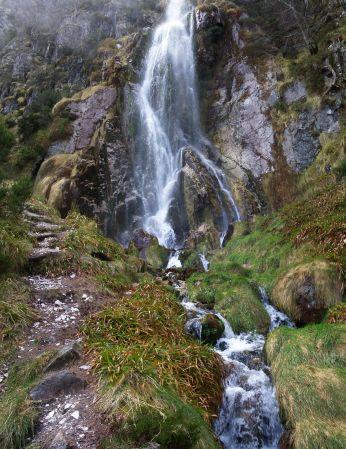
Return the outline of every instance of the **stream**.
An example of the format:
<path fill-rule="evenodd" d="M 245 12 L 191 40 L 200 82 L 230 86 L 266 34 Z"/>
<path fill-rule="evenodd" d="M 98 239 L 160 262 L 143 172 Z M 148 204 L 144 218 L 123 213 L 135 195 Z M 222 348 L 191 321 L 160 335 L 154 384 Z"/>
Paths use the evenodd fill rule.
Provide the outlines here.
<path fill-rule="evenodd" d="M 202 331 L 200 318 L 207 314 L 213 313 L 224 323 L 225 329 L 221 338 L 217 342 L 214 349 L 221 358 L 225 366 L 227 375 L 224 381 L 224 393 L 219 415 L 214 425 L 215 432 L 225 449 L 278 449 L 283 430 L 279 414 L 279 408 L 274 387 L 271 380 L 269 367 L 266 366 L 263 360 L 264 336 L 256 333 L 245 333 L 238 335 L 234 333 L 230 324 L 222 315 L 217 312 L 203 309 L 189 299 L 186 286 L 184 281 L 174 280 L 173 285 L 180 293 L 182 300 L 182 304 L 188 315 L 189 319 L 185 327 L 200 340 Z M 271 322 L 270 331 L 282 325 L 293 327 L 294 325 L 288 317 L 270 304 L 268 296 L 264 288 L 260 286 L 259 291 L 264 306 L 269 314 Z M 179 254 L 172 254 L 170 262 L 170 269 L 179 260 Z M 207 271 L 209 263 L 203 255 L 204 266 Z"/>

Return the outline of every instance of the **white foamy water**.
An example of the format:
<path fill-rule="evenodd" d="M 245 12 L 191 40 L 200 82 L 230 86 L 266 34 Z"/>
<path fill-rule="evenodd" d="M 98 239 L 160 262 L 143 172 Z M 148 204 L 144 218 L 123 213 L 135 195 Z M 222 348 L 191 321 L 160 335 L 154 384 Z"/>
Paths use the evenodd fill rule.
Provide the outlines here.
<path fill-rule="evenodd" d="M 227 232 L 231 215 L 239 221 L 240 215 L 229 188 L 222 170 L 206 157 L 203 150 L 209 143 L 201 131 L 196 83 L 196 73 L 193 48 L 194 20 L 193 8 L 188 0 L 170 0 L 168 5 L 164 22 L 158 26 L 154 33 L 152 44 L 146 58 L 144 79 L 138 94 L 138 107 L 140 115 L 140 128 L 135 165 L 137 190 L 142 200 L 142 225 L 145 230 L 158 238 L 161 245 L 175 250 L 178 245 L 176 232 L 182 234 L 185 224 L 185 212 L 183 208 L 181 185 L 181 174 L 184 150 L 189 147 L 219 185 L 219 198 L 224 210 L 219 218 L 221 243 Z"/>
<path fill-rule="evenodd" d="M 262 299 L 262 302 L 266 310 L 270 317 L 271 322 L 270 327 L 270 331 L 271 331 L 281 326 L 295 327 L 295 326 L 291 319 L 286 315 L 278 310 L 270 304 L 268 296 L 265 289 L 263 287 L 259 287 L 259 291 Z"/>
<path fill-rule="evenodd" d="M 268 367 L 264 364 L 262 355 L 265 342 L 265 336 L 254 333 L 236 335 L 233 331 L 231 325 L 221 314 L 201 308 L 185 295 L 182 304 L 191 317 L 186 326 L 189 333 L 201 338 L 201 330 L 200 318 L 205 314 L 213 313 L 223 321 L 225 328 L 222 338 L 217 342 L 215 350 L 221 357 L 230 373 L 224 382 L 224 393 L 219 415 L 215 423 L 215 432 L 225 449 L 278 449 L 280 440 L 283 430 L 279 415 L 279 409 L 274 388 L 270 379 Z M 271 328 L 275 328 L 281 325 L 293 325 L 287 316 L 278 311 L 270 303 L 266 295 L 267 304 L 270 308 Z"/>

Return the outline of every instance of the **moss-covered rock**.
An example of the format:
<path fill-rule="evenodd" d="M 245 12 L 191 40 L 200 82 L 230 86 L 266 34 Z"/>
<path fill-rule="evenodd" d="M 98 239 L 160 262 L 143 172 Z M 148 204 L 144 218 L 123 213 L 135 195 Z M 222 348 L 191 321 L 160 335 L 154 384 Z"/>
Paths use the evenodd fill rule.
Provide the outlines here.
<path fill-rule="evenodd" d="M 141 229 L 137 229 L 133 235 L 133 239 L 130 244 L 130 247 L 134 253 L 147 262 L 150 267 L 154 269 L 161 269 L 166 268 L 169 260 L 170 255 L 170 251 L 159 244 L 158 239 Z"/>
<path fill-rule="evenodd" d="M 202 342 L 214 345 L 222 336 L 225 329 L 224 324 L 221 319 L 216 316 L 212 314 L 207 314 L 202 317 L 201 322 L 201 338 Z"/>
<path fill-rule="evenodd" d="M 196 301 L 201 304 L 206 308 L 209 309 L 213 309 L 216 303 L 216 294 L 213 288 L 204 288 L 206 289 L 200 288 L 197 292 L 194 297 L 195 301 Z"/>
<path fill-rule="evenodd" d="M 346 438 L 346 430 L 344 422 L 345 411 L 344 406 L 346 400 L 344 384 L 346 374 L 344 360 L 344 354 L 346 329 L 345 325 L 320 324 L 310 325 L 301 329 L 280 328 L 269 335 L 265 348 L 266 356 L 271 366 L 280 407 L 288 432 L 287 447 L 294 449 L 314 449 L 318 448 L 331 449 L 341 449 L 345 446 Z"/>
<path fill-rule="evenodd" d="M 196 273 L 189 278 L 187 283 L 190 297 L 194 301 L 198 302 L 203 296 L 203 292 L 212 290 L 215 298 L 215 310 L 221 313 L 230 323 L 235 333 L 258 331 L 256 332 L 265 333 L 268 331 L 270 322 L 269 316 L 260 300 L 257 289 L 248 281 L 246 269 L 225 263 L 212 264 L 209 272 L 205 273 Z"/>
<path fill-rule="evenodd" d="M 303 324 L 321 321 L 327 309 L 332 306 L 341 302 L 343 295 L 343 284 L 340 271 L 335 265 L 322 261 L 316 261 L 310 263 L 301 265 L 292 269 L 279 279 L 274 288 L 272 294 L 272 300 L 276 306 L 290 316 L 293 320 L 299 324 Z"/>

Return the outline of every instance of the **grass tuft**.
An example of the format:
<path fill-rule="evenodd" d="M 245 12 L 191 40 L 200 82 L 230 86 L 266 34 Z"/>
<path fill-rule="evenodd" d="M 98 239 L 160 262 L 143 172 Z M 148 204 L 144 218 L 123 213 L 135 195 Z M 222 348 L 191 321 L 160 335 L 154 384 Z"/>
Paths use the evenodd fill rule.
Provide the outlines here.
<path fill-rule="evenodd" d="M 27 443 L 27 438 L 31 436 L 37 423 L 39 414 L 38 410 L 34 403 L 29 399 L 29 392 L 41 375 L 44 368 L 52 357 L 52 353 L 46 353 L 38 358 L 27 362 L 23 364 L 18 364 L 12 367 L 6 383 L 6 389 L 0 399 L 0 447 L 3 449 L 20 449 L 25 447 Z"/>
<path fill-rule="evenodd" d="M 311 325 L 301 329 L 280 328 L 270 335 L 265 348 L 268 361 L 271 365 L 281 411 L 288 429 L 290 433 L 294 448 L 314 449 L 318 448 L 331 449 L 341 449 L 345 447 L 346 437 L 345 414 L 345 406 L 346 396 L 344 386 L 346 378 L 344 347 L 346 343 L 345 336 L 346 327 L 342 325 L 319 324 Z"/>

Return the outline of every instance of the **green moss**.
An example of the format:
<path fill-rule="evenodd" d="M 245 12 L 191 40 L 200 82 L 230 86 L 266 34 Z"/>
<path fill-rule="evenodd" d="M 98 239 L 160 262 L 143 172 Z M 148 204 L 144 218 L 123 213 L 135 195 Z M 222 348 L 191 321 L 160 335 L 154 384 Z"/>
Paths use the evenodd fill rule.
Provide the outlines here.
<path fill-rule="evenodd" d="M 296 448 L 313 449 L 320 447 L 326 449 L 341 449 L 345 447 L 346 437 L 346 430 L 344 424 L 345 413 L 344 406 L 346 399 L 344 386 L 346 378 L 344 354 L 346 327 L 342 325 L 335 325 L 322 324 L 308 326 L 302 329 L 279 328 L 270 335 L 265 348 L 267 358 L 272 367 L 273 375 L 281 410 L 288 429 L 291 433 L 292 447 Z"/>
<path fill-rule="evenodd" d="M 29 399 L 29 391 L 39 379 L 43 372 L 44 368 L 53 357 L 53 353 L 47 353 L 35 359 L 22 364 L 18 364 L 12 367 L 6 382 L 6 388 L 0 399 L 0 444 L 2 449 L 20 449 L 25 447 L 27 443 L 27 439 L 31 436 L 37 423 L 39 415 L 38 407 Z"/>
<path fill-rule="evenodd" d="M 0 117 L 0 162 L 2 162 L 8 155 L 11 148 L 15 142 L 15 138 L 14 134 L 10 131 L 6 125 L 4 120 Z"/>
<path fill-rule="evenodd" d="M 162 449 L 216 449 L 220 447 L 200 411 L 194 407 L 181 400 L 177 394 L 170 389 L 157 386 L 152 379 L 141 380 L 140 384 L 132 382 L 124 384 L 121 388 L 105 390 L 102 400 L 102 407 L 112 419 L 121 412 L 121 420 L 117 419 L 117 435 L 105 440 L 102 445 L 102 449 L 111 449 L 115 447 L 121 449 L 131 449 L 135 447 L 147 447 L 147 443 L 152 442 L 158 443 Z"/>
<path fill-rule="evenodd" d="M 263 333 L 267 333 L 270 323 L 270 319 L 259 298 L 258 291 L 251 283 L 251 279 L 248 277 L 250 273 L 242 267 L 230 262 L 225 261 L 223 262 L 213 262 L 209 272 L 205 273 L 198 273 L 191 276 L 188 281 L 188 288 L 191 299 L 198 302 L 198 300 L 206 289 L 213 290 L 215 297 L 215 310 L 223 314 L 230 323 L 233 329 L 236 333 L 257 331 Z"/>

